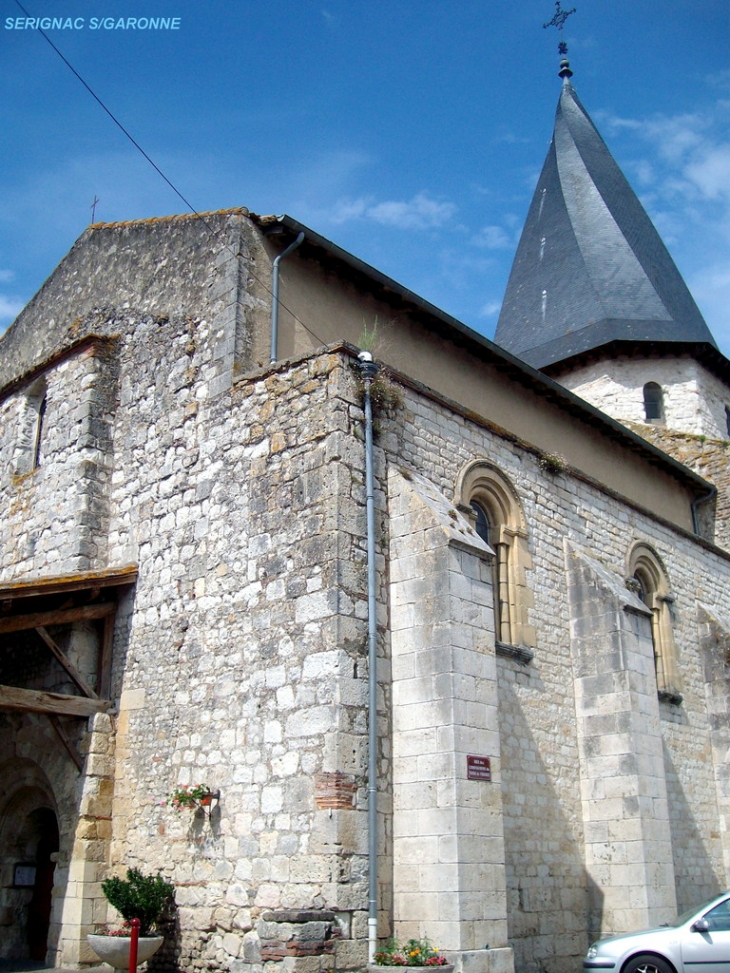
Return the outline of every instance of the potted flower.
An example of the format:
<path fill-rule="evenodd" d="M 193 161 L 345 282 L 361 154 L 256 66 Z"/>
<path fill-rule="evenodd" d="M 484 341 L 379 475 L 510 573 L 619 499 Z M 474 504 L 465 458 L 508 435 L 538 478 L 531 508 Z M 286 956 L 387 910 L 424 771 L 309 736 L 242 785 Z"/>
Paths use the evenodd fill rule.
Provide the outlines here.
<path fill-rule="evenodd" d="M 391 967 L 395 966 L 424 969 L 440 966 L 442 973 L 451 973 L 454 968 L 447 958 L 425 938 L 419 939 L 410 939 L 400 945 L 395 939 L 391 939 L 384 948 L 375 953 L 374 964 L 368 964 L 368 970 L 372 973 L 378 973 L 383 966 Z"/>
<path fill-rule="evenodd" d="M 219 792 L 213 792 L 208 785 L 202 784 L 182 785 L 176 788 L 163 803 L 171 805 L 175 810 L 190 809 L 200 807 L 209 807 L 213 800 L 219 800 Z"/>
<path fill-rule="evenodd" d="M 118 969 L 128 969 L 131 938 L 130 922 L 135 918 L 140 920 L 138 948 L 138 962 L 143 962 L 151 957 L 162 945 L 165 937 L 155 934 L 155 927 L 173 900 L 174 886 L 163 879 L 159 873 L 155 876 L 145 876 L 137 868 L 127 869 L 127 880 L 115 877 L 101 883 L 102 891 L 108 902 L 122 917 L 124 921 L 121 928 L 113 930 L 106 928 L 95 934 L 89 934 L 87 938 L 90 946 L 101 959 Z"/>

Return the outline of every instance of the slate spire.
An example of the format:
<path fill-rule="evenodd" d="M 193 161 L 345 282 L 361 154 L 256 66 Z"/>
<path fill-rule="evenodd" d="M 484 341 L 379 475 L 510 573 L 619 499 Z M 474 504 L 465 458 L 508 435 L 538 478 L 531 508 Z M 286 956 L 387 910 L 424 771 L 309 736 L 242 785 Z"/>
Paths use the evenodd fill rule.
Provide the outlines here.
<path fill-rule="evenodd" d="M 559 74 L 563 79 L 553 137 L 532 201 L 513 264 L 495 336 L 496 343 L 540 369 L 614 342 L 648 343 L 667 342 L 715 344 L 713 337 L 663 242 L 579 100 L 570 80 L 572 72 L 564 55 Z"/>

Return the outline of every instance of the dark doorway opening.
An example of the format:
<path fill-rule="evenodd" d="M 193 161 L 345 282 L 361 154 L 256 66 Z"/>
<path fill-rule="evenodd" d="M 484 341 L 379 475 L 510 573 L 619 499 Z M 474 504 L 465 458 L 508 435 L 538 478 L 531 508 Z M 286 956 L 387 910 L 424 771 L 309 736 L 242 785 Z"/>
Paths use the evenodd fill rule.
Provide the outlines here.
<path fill-rule="evenodd" d="M 53 811 L 47 808 L 39 808 L 29 815 L 27 821 L 28 831 L 36 841 L 35 853 L 34 857 L 36 869 L 35 880 L 28 909 L 27 937 L 30 959 L 45 961 L 48 946 L 48 938 L 51 916 L 55 863 L 55 854 L 59 849 L 59 833 L 56 817 Z"/>

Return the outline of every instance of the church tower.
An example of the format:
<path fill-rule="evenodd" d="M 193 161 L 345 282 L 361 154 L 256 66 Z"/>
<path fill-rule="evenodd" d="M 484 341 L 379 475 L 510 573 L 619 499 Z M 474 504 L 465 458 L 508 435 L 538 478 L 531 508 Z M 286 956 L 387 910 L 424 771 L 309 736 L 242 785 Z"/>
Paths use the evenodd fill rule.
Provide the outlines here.
<path fill-rule="evenodd" d="M 730 512 L 728 461 L 730 449 L 730 362 L 719 350 L 704 319 L 661 238 L 576 94 L 564 44 L 559 73 L 562 83 L 551 144 L 530 206 L 513 264 L 495 336 L 495 341 L 718 485 L 717 540 L 727 546 L 730 536 L 723 537 L 722 522 Z"/>
<path fill-rule="evenodd" d="M 571 389 L 617 419 L 661 425 L 684 432 L 720 438 L 729 437 L 730 363 L 720 352 L 696 304 L 662 240 L 579 99 L 570 80 L 573 72 L 564 56 L 559 73 L 563 80 L 552 140 L 527 217 L 510 276 L 495 337 L 497 343 Z"/>

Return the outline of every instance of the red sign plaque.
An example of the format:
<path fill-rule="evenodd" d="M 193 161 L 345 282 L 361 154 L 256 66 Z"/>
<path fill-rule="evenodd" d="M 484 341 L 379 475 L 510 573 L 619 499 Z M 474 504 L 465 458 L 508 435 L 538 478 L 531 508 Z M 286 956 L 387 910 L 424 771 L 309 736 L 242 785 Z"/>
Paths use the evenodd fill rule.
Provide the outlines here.
<path fill-rule="evenodd" d="M 472 780 L 491 781 L 491 763 L 489 757 L 471 755 L 467 755 L 467 779 Z"/>

